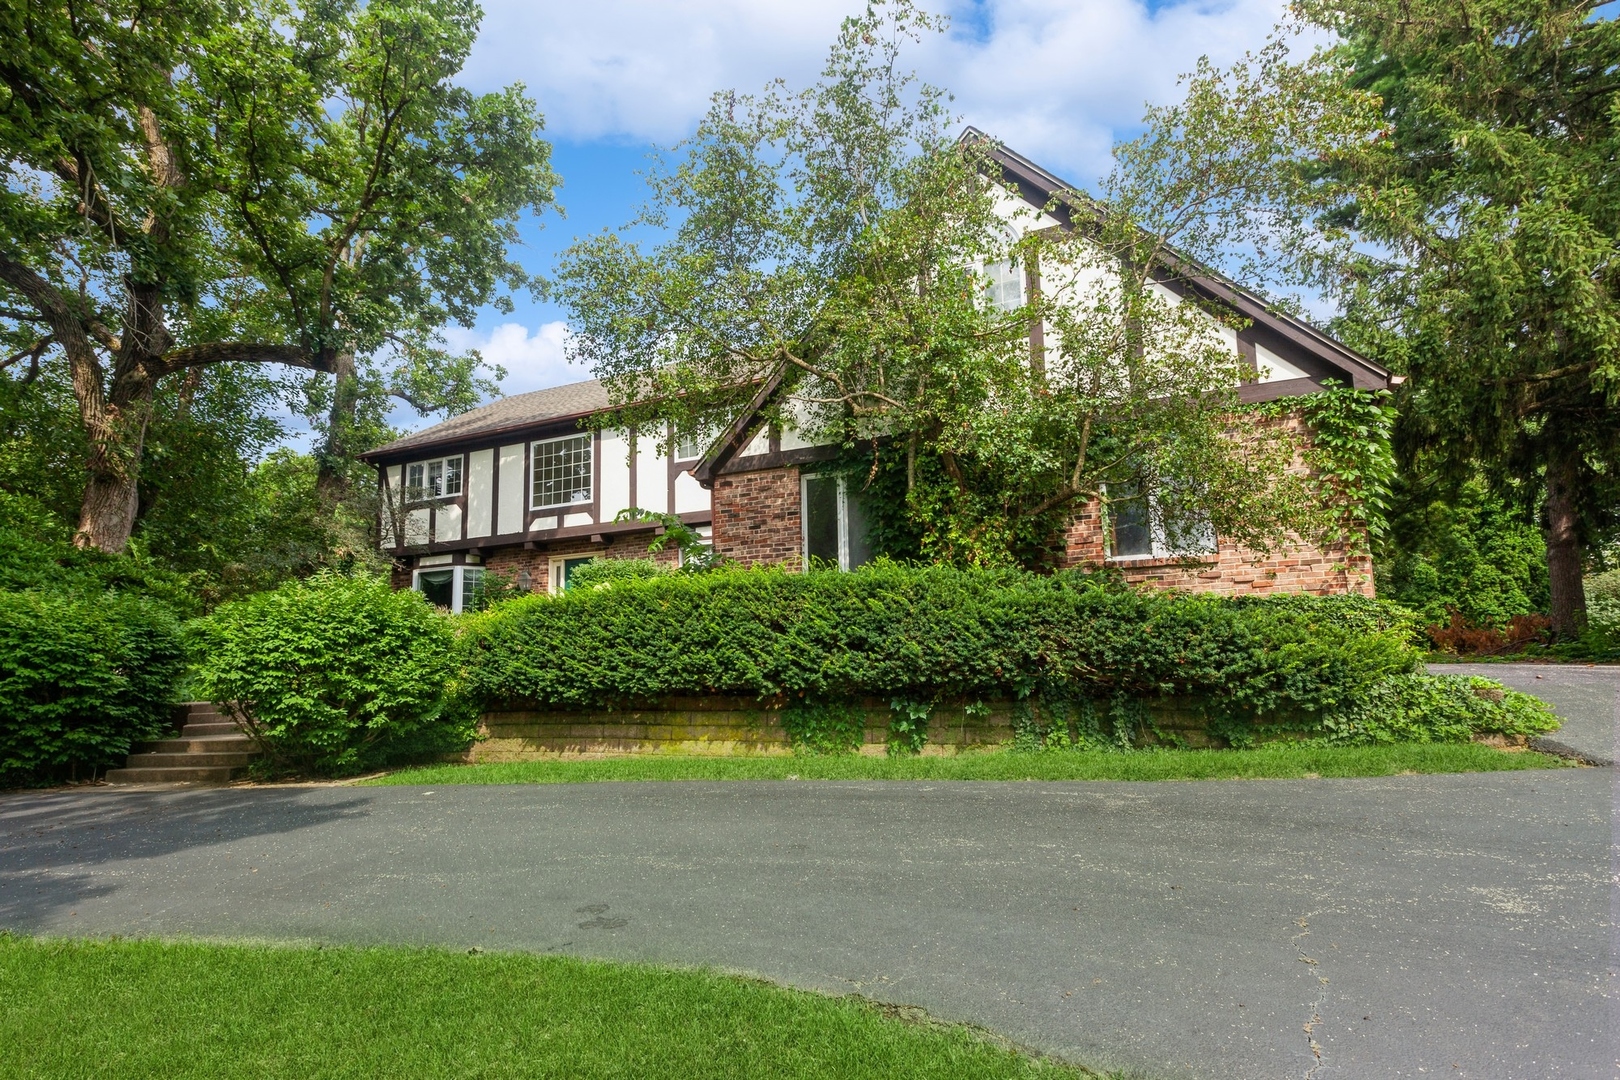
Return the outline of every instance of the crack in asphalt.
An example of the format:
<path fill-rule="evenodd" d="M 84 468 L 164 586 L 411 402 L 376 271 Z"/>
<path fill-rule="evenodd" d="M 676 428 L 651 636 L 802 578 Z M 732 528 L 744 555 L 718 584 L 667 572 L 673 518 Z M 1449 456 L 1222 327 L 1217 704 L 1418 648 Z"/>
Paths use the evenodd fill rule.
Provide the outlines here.
<path fill-rule="evenodd" d="M 1310 1016 L 1302 1026 L 1313 1062 L 1304 1074 L 1305 1080 L 1313 1080 L 1325 1063 L 1322 1046 L 1315 1037 L 1315 1030 L 1323 1023 L 1321 1012 L 1328 995 L 1329 978 L 1318 974 L 1319 990 L 1315 1000 L 1310 1003 Z M 1300 930 L 1289 939 L 1298 953 L 1297 960 L 1311 966 L 1315 971 L 1319 966 L 1319 962 L 1308 954 L 1301 940 L 1312 935 L 1308 921 L 1321 913 L 1313 910 L 1295 921 Z"/>

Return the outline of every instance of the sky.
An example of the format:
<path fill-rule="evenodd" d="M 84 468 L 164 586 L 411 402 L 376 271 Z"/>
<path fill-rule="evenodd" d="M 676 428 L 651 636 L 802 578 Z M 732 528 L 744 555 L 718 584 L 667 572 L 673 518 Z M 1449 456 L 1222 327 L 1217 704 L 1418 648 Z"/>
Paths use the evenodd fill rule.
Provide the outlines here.
<path fill-rule="evenodd" d="M 778 76 L 799 87 L 814 81 L 841 19 L 864 8 L 861 0 L 482 0 L 486 17 L 461 81 L 475 91 L 491 91 L 519 81 L 539 103 L 553 147 L 553 166 L 563 180 L 556 210 L 524 222 L 522 246 L 512 254 L 530 271 L 548 277 L 556 255 L 575 238 L 625 224 L 642 202 L 648 154 L 691 133 L 714 91 L 756 91 Z M 937 0 L 926 7 L 950 15 L 950 32 L 917 48 L 913 64 L 926 81 L 951 91 L 960 117 L 1082 188 L 1093 184 L 1108 171 L 1110 146 L 1134 133 L 1147 104 L 1175 100 L 1177 79 L 1205 55 L 1223 65 L 1262 45 L 1283 14 L 1287 0 Z M 566 323 L 554 305 L 524 300 L 511 315 L 486 311 L 473 328 L 450 327 L 446 339 L 456 348 L 478 348 L 487 361 L 506 367 L 505 394 L 519 393 L 591 377 L 565 361 Z M 415 429 L 432 422 L 401 405 L 392 418 L 397 427 Z"/>

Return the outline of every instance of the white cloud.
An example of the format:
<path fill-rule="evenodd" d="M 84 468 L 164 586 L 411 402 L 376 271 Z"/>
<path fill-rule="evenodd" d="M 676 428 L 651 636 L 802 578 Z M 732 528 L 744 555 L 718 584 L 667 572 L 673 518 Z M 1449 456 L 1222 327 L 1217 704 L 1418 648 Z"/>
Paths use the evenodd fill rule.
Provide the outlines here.
<path fill-rule="evenodd" d="M 550 321 L 531 333 L 524 325 L 510 322 L 501 324 L 486 332 L 453 327 L 446 330 L 446 339 L 451 348 L 459 350 L 477 349 L 487 363 L 506 368 L 507 376 L 500 385 L 507 395 L 556 386 L 589 378 L 589 372 L 578 366 L 569 364 L 565 354 L 568 331 L 563 321 Z"/>
<path fill-rule="evenodd" d="M 841 18 L 865 6 L 856 0 L 797 0 L 791 3 L 750 0 L 600 0 L 592 4 L 486 0 L 487 16 L 465 78 L 478 89 L 523 80 L 542 105 L 552 135 L 572 139 L 616 138 L 668 142 L 687 134 L 717 89 L 757 90 L 777 75 L 801 85 L 816 75 Z M 933 5 L 956 13 L 958 30 L 918 51 L 916 64 L 930 81 L 954 91 L 963 117 L 1052 169 L 1072 171 L 1083 184 L 1106 170 L 1108 149 L 1117 134 L 1136 125 L 1146 100 L 1165 102 L 1175 95 L 1175 79 L 1205 54 L 1222 64 L 1261 44 L 1286 7 L 1285 0 L 1186 0 L 1150 6 L 1139 0 L 940 0 Z"/>

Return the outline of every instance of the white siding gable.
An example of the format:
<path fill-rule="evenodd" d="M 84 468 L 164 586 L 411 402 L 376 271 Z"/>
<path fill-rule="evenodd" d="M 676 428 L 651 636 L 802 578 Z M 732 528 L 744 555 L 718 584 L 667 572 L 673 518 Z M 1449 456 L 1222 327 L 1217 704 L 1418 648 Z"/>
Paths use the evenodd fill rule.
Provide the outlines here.
<path fill-rule="evenodd" d="M 613 522 L 619 512 L 630 507 L 630 482 L 632 466 L 630 459 L 630 435 L 625 429 L 610 429 L 602 432 L 600 440 L 600 490 L 598 495 L 601 523 Z"/>

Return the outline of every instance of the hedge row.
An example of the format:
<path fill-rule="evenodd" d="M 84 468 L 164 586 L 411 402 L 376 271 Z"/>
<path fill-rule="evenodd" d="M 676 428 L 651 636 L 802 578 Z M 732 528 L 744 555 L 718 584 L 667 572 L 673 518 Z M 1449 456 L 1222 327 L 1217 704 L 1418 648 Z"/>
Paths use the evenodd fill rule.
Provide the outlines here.
<path fill-rule="evenodd" d="M 1047 693 L 1103 699 L 1196 695 L 1234 713 L 1258 718 L 1316 716 L 1344 710 L 1386 676 L 1413 671 L 1418 661 L 1410 616 L 1393 605 L 1358 596 L 1243 598 L 1135 591 L 1102 578 L 1071 572 L 1048 577 L 936 567 L 917 569 L 879 564 L 852 574 L 730 570 L 691 576 L 664 576 L 511 601 L 468 621 L 470 689 L 487 704 L 580 709 L 644 703 L 671 696 L 718 694 L 824 702 L 869 698 L 914 700 L 1020 698 Z"/>
<path fill-rule="evenodd" d="M 176 621 L 164 607 L 148 599 L 115 592 L 81 595 L 30 590 L 0 593 L 0 782 L 10 783 L 61 775 L 74 767 L 95 768 L 122 763 L 133 742 L 159 737 L 173 726 L 173 690 L 186 662 Z"/>

